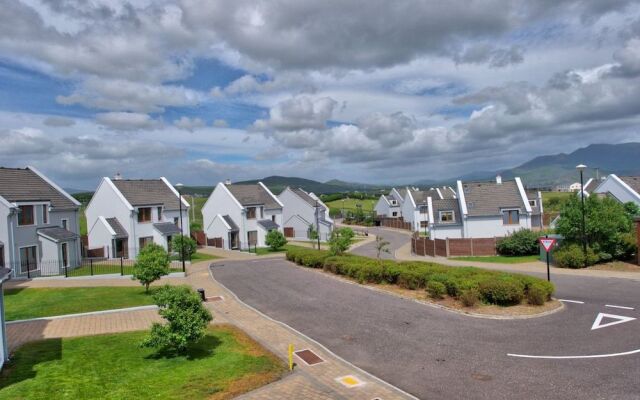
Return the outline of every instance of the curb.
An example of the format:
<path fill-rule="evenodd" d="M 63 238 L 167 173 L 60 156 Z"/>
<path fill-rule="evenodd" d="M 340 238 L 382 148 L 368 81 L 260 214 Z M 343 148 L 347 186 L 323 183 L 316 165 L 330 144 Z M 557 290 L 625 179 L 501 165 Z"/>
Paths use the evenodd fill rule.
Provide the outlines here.
<path fill-rule="evenodd" d="M 259 315 L 273 322 L 282 326 L 295 334 L 316 345 L 328 354 L 364 375 L 389 389 L 396 391 L 411 399 L 418 400 L 420 399 L 391 384 L 362 369 L 339 356 L 320 343 L 295 329 L 281 321 L 278 321 L 270 317 L 239 299 L 237 295 L 213 277 L 212 264 L 208 269 L 209 275 L 215 282 L 232 295 L 235 301 L 236 301 L 241 305 L 255 312 Z"/>
<path fill-rule="evenodd" d="M 78 317 L 109 314 L 124 312 L 128 312 L 148 310 L 158 309 L 158 306 L 154 305 L 148 305 L 146 306 L 141 306 L 125 308 L 117 309 L 104 310 L 91 312 L 70 314 L 61 315 L 35 318 L 19 320 L 11 321 L 7 321 L 6 325 L 25 323 L 39 321 L 44 321 L 62 319 Z"/>

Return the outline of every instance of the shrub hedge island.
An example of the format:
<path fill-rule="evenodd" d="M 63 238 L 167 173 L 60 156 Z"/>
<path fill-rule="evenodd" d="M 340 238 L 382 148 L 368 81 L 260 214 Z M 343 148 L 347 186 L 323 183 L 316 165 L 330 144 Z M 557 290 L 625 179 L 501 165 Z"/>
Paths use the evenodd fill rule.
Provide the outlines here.
<path fill-rule="evenodd" d="M 431 297 L 437 298 L 444 294 L 459 300 L 464 304 L 470 306 L 479 302 L 504 306 L 517 305 L 526 299 L 529 304 L 541 305 L 550 299 L 555 290 L 554 285 L 544 280 L 525 275 L 486 270 L 473 267 L 450 267 L 438 264 L 425 262 L 399 262 L 391 260 L 379 260 L 350 254 L 339 256 L 331 256 L 330 252 L 309 249 L 295 248 L 287 251 L 287 259 L 305 267 L 323 269 L 329 272 L 351 278 L 361 283 L 392 284 L 410 290 L 428 290 Z"/>

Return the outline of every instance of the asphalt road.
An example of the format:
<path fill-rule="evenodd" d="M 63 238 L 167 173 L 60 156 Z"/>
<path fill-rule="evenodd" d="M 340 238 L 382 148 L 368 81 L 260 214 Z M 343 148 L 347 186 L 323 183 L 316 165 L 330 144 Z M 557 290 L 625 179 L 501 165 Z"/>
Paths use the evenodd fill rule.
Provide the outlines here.
<path fill-rule="evenodd" d="M 557 297 L 585 303 L 566 303 L 565 310 L 543 317 L 524 320 L 494 320 L 469 317 L 377 292 L 299 267 L 282 260 L 258 260 L 247 262 L 225 262 L 212 268 L 215 278 L 252 306 L 310 336 L 347 360 L 420 398 L 431 399 L 514 399 L 640 399 L 640 285 L 636 282 L 619 279 L 556 277 Z M 599 312 L 635 319 L 627 322 L 592 330 L 592 326 Z M 577 356 L 608 355 L 600 358 L 542 359 L 513 357 L 507 354 L 542 356 Z M 363 246 L 356 252 L 365 254 L 372 249 Z M 635 309 L 610 308 L 605 305 L 630 307 Z M 601 324 L 618 321 L 607 317 Z M 614 356 L 636 350 L 633 354 Z"/>

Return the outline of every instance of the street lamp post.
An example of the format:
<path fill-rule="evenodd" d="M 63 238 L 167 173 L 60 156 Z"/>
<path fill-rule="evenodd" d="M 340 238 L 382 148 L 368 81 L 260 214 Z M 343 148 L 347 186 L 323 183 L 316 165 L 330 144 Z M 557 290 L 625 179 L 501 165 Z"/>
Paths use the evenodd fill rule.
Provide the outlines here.
<path fill-rule="evenodd" d="M 583 252 L 584 264 L 585 269 L 588 266 L 587 255 L 586 225 L 585 202 L 584 184 L 584 180 L 583 173 L 587 166 L 583 164 L 576 166 L 576 168 L 580 173 L 580 179 L 581 201 L 582 221 L 581 228 Z"/>
<path fill-rule="evenodd" d="M 180 224 L 180 233 L 182 237 L 181 236 L 180 244 L 181 242 L 180 251 L 182 264 L 182 268 L 183 274 L 186 270 L 185 266 L 184 247 L 184 241 L 183 226 L 182 203 L 182 195 L 181 191 L 183 187 L 183 184 L 179 183 L 175 185 L 179 195 L 179 202 Z"/>

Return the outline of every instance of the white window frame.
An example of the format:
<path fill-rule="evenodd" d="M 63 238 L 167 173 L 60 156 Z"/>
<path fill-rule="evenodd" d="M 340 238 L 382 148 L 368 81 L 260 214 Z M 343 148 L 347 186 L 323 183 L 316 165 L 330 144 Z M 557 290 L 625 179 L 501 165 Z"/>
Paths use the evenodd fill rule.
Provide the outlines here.
<path fill-rule="evenodd" d="M 532 207 L 537 207 L 537 200 L 535 199 L 530 199 L 529 201 L 529 205 Z"/>
<path fill-rule="evenodd" d="M 40 269 L 40 264 L 38 258 L 39 250 L 39 246 L 37 243 L 33 244 L 32 244 L 24 246 L 19 246 L 18 249 L 18 267 L 19 273 L 23 273 L 22 269 L 21 256 L 21 250 L 25 248 L 29 248 L 34 247 L 36 248 L 35 255 L 36 268 L 28 271 L 36 271 Z"/>
<path fill-rule="evenodd" d="M 444 224 L 455 223 L 456 219 L 454 210 L 441 210 L 443 211 L 439 211 L 438 219 L 440 224 L 441 223 Z M 450 221 L 443 221 L 442 218 L 443 214 L 445 214 L 446 213 L 451 213 L 452 217 L 452 220 Z"/>

